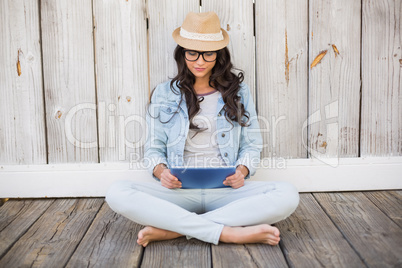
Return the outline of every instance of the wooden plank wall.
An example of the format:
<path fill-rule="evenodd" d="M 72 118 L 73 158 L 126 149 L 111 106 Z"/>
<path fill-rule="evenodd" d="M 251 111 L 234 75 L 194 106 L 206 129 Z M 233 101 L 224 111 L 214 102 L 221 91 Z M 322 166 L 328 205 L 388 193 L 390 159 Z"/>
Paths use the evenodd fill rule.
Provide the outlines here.
<path fill-rule="evenodd" d="M 94 69 L 95 65 L 94 58 L 92 9 L 91 3 L 87 1 L 61 1 L 45 0 L 40 2 L 40 17 L 43 64 L 44 99 L 46 113 L 47 143 L 48 163 L 98 162 L 97 122 L 95 106 L 96 102 L 95 79 Z"/>
<path fill-rule="evenodd" d="M 258 97 L 257 104 L 264 141 L 263 156 L 270 158 L 274 157 L 307 158 L 307 149 L 302 142 L 302 135 L 307 136 L 307 128 L 303 128 L 303 124 L 306 120 L 307 114 L 307 97 L 308 90 L 307 86 L 308 72 L 307 68 L 308 52 L 307 32 L 308 28 L 308 1 L 290 0 L 292 1 L 256 1 L 255 13 L 256 25 L 256 45 L 257 51 L 256 55 L 257 68 L 256 73 L 257 79 Z"/>
<path fill-rule="evenodd" d="M 351 157 L 358 156 L 359 130 L 360 86 L 360 49 L 361 45 L 360 38 L 360 12 L 361 8 L 360 1 L 339 0 L 331 1 L 311 0 L 309 4 L 309 82 L 308 105 L 309 115 L 316 114 L 322 119 L 314 123 L 315 120 L 310 120 L 308 125 L 309 153 L 319 156 L 346 156 Z M 313 61 L 321 52 L 323 56 L 319 64 L 314 66 Z"/>
<path fill-rule="evenodd" d="M 402 1 L 392 0 L 373 1 L 365 0 L 362 7 L 362 97 L 361 120 L 361 148 L 361 156 L 374 155 L 382 156 L 389 155 L 397 156 L 402 154 L 402 49 L 402 37 L 401 33 L 402 29 Z"/>
<path fill-rule="evenodd" d="M 0 2 L 0 120 L 0 163 L 21 164 L 47 164 L 47 158 L 45 113 L 43 92 L 41 41 L 38 2 L 34 1 L 7 1 Z"/>
<path fill-rule="evenodd" d="M 147 18 L 145 1 L 106 1 L 96 0 L 93 7 L 95 58 L 96 84 L 97 88 L 99 153 L 100 162 L 106 162 L 130 159 L 130 153 L 138 158 L 143 156 L 143 145 L 145 141 L 145 108 L 148 98 L 148 88 L 147 31 L 146 24 Z"/>
<path fill-rule="evenodd" d="M 140 0 L 92 1 L 39 0 L 21 1 L 3 0 L 0 5 L 0 164 L 27 164 L 128 161 L 133 155 L 137 160 L 143 156 L 145 106 L 150 92 L 157 84 L 174 76 L 176 69 L 172 54 L 176 45 L 171 37 L 172 31 L 180 25 L 187 13 L 213 10 L 218 13 L 223 28 L 227 30 L 231 38 L 230 49 L 235 66 L 245 71 L 245 81 L 250 87 L 258 110 L 265 143 L 263 157 L 305 158 L 314 157 L 402 156 L 401 27 L 402 4 L 397 0 L 329 1 L 307 0 L 267 1 L 257 0 L 237 1 L 188 0 L 184 1 Z"/>

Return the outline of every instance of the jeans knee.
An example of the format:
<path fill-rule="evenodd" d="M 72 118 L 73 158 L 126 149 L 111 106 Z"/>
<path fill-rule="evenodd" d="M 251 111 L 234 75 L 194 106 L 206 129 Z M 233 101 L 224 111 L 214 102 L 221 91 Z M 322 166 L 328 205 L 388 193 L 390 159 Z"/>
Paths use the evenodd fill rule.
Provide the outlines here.
<path fill-rule="evenodd" d="M 108 190 L 105 197 L 105 200 L 111 209 L 116 212 L 120 213 L 121 205 L 122 199 L 121 201 L 123 191 L 128 188 L 127 182 L 123 181 L 117 181 L 112 184 Z"/>
<path fill-rule="evenodd" d="M 295 211 L 299 204 L 299 194 L 297 188 L 292 184 L 288 182 L 279 182 L 280 186 L 278 186 L 281 190 L 283 193 L 283 195 L 286 200 L 286 210 L 290 211 L 290 213 L 293 213 Z"/>

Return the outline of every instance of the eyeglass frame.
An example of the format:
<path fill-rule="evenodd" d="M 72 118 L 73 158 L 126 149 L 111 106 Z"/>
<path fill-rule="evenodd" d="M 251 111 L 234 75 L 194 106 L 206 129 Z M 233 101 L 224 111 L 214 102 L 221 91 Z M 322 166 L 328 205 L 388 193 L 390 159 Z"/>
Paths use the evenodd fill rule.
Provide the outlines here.
<path fill-rule="evenodd" d="M 217 55 L 217 51 L 206 51 L 200 52 L 195 50 L 191 50 L 185 49 L 187 50 L 183 50 L 183 53 L 186 60 L 193 62 L 197 61 L 202 54 L 203 61 L 204 60 L 206 62 L 212 62 L 216 61 L 217 57 L 214 60 L 212 61 L 207 61 L 204 57 L 204 53 L 216 52 L 216 57 Z M 195 60 L 191 60 L 187 59 L 186 54 L 187 51 L 195 52 L 199 54 L 198 55 L 196 59 Z"/>

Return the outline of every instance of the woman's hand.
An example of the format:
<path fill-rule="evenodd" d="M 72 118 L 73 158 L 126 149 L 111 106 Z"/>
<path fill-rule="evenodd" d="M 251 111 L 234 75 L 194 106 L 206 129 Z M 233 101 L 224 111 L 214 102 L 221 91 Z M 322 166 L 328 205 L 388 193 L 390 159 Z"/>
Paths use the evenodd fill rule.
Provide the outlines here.
<path fill-rule="evenodd" d="M 170 189 L 177 188 L 181 188 L 182 186 L 180 181 L 174 176 L 170 173 L 170 171 L 166 165 L 162 163 L 156 165 L 153 172 L 154 176 L 156 176 L 160 181 L 162 186 L 163 186 Z"/>
<path fill-rule="evenodd" d="M 236 170 L 235 174 L 232 175 L 227 177 L 223 183 L 224 185 L 229 186 L 230 186 L 235 189 L 239 188 L 243 186 L 244 186 L 245 177 L 248 175 L 248 171 L 247 167 L 240 165 L 236 168 Z"/>
<path fill-rule="evenodd" d="M 182 186 L 181 182 L 176 177 L 171 174 L 169 169 L 165 168 L 161 173 L 160 175 L 160 179 L 161 185 L 167 188 L 172 189 L 177 188 L 181 188 Z"/>

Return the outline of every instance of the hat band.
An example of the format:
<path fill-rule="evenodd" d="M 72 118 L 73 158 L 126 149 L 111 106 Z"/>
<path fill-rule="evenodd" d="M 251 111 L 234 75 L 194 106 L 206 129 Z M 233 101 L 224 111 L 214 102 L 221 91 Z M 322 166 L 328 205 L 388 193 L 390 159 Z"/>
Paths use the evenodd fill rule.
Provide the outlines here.
<path fill-rule="evenodd" d="M 212 33 L 208 34 L 200 33 L 189 32 L 187 31 L 181 27 L 180 30 L 180 36 L 184 37 L 183 38 L 195 40 L 206 41 L 222 41 L 224 38 L 221 31 L 218 33 Z"/>

